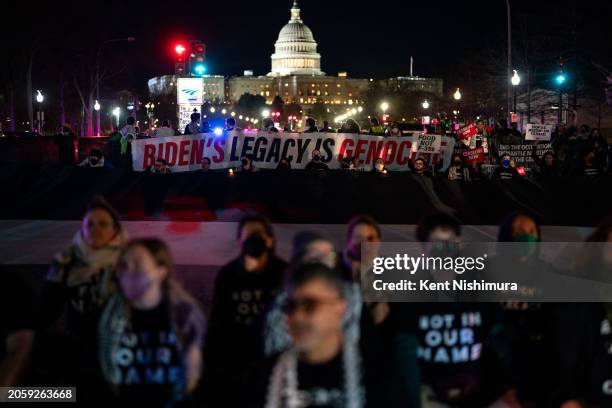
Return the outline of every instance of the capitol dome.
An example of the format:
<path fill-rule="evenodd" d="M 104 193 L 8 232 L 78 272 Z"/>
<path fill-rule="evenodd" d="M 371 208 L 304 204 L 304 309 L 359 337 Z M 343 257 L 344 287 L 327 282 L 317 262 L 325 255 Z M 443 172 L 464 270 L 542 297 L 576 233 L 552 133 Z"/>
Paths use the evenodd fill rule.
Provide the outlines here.
<path fill-rule="evenodd" d="M 304 24 L 300 16 L 300 10 L 296 0 L 295 0 L 291 9 L 291 19 L 280 31 L 278 39 L 275 44 L 275 53 L 271 56 L 272 64 L 272 70 L 268 75 L 272 76 L 295 75 L 325 75 L 320 69 L 320 54 L 317 53 L 317 44 L 309 27 Z"/>

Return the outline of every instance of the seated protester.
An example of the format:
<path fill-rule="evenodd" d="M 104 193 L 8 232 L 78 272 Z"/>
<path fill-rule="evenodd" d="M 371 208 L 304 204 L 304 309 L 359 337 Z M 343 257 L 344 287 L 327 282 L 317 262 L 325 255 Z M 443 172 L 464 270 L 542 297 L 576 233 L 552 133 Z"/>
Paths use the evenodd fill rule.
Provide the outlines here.
<path fill-rule="evenodd" d="M 535 147 L 537 145 L 533 145 L 532 158 L 538 167 L 538 171 L 537 176 L 545 178 L 561 176 L 561 169 L 558 162 L 555 159 L 554 153 L 550 151 L 545 152 L 541 159 L 538 156 Z"/>
<path fill-rule="evenodd" d="M 40 301 L 39 323 L 42 330 L 61 321 L 62 349 L 53 349 L 53 357 L 59 360 L 56 367 L 61 373 L 64 383 L 81 386 L 81 398 L 97 398 L 98 392 L 86 393 L 99 387 L 99 374 L 96 344 L 98 319 L 105 303 L 114 292 L 113 276 L 119 253 L 126 239 L 117 213 L 102 197 L 96 197 L 91 202 L 84 216 L 81 227 L 68 248 L 55 256 L 45 280 Z"/>
<path fill-rule="evenodd" d="M 388 172 L 385 165 L 384 161 L 382 158 L 378 158 L 375 162 L 372 169 L 372 172 L 382 174 L 387 174 Z"/>
<path fill-rule="evenodd" d="M 585 178 L 590 179 L 596 178 L 604 175 L 604 169 L 602 163 L 597 163 L 596 159 L 596 155 L 594 151 L 591 151 L 584 156 L 584 157 L 577 165 L 574 171 L 574 175 Z"/>
<path fill-rule="evenodd" d="M 520 176 L 517 170 L 511 164 L 511 155 L 505 154 L 501 157 L 500 164 L 493 173 L 493 178 L 499 180 L 507 180 L 517 178 L 521 177 Z"/>
<path fill-rule="evenodd" d="M 286 292 L 288 296 L 282 307 L 291 341 L 291 348 L 265 362 L 251 381 L 254 392 L 248 394 L 248 405 L 260 407 L 285 407 L 289 406 L 312 407 L 387 407 L 384 376 L 387 367 L 377 354 L 381 349 L 367 343 L 368 338 L 348 336 L 343 329 L 343 322 L 349 306 L 344 291 L 344 282 L 340 273 L 322 264 L 300 264 L 291 274 Z"/>
<path fill-rule="evenodd" d="M 206 378 L 204 395 L 209 401 L 211 406 L 235 406 L 238 402 L 239 396 L 236 392 L 246 379 L 245 374 L 263 354 L 263 348 L 261 335 L 265 311 L 274 298 L 282 290 L 283 274 L 287 264 L 274 254 L 275 238 L 272 227 L 267 219 L 259 215 L 247 215 L 240 221 L 237 234 L 237 242 L 241 250 L 240 256 L 220 269 L 216 277 L 212 299 L 212 305 L 205 351 Z"/>
<path fill-rule="evenodd" d="M 232 117 L 228 117 L 225 121 L 225 126 L 224 131 L 229 132 L 242 130 L 242 129 L 236 126 L 236 122 L 234 118 Z"/>
<path fill-rule="evenodd" d="M 501 402 L 505 389 L 501 370 L 488 370 L 489 366 L 498 367 L 492 361 L 498 361 L 495 350 L 489 350 L 489 345 L 498 343 L 494 339 L 499 327 L 501 310 L 497 304 L 469 302 L 429 302 L 425 303 L 392 303 L 389 321 L 393 334 L 393 359 L 395 366 L 393 372 L 397 377 L 398 400 L 404 402 L 404 406 L 420 406 L 424 408 L 441 407 L 501 407 L 512 406 Z M 453 217 L 441 213 L 427 215 L 419 223 L 416 234 L 418 240 L 423 243 L 423 253 L 427 256 L 459 255 L 462 241 L 461 226 Z M 421 385 L 413 380 L 420 370 Z M 456 274 L 451 271 L 449 279 L 456 279 Z M 439 280 L 446 280 L 444 276 L 438 276 Z M 431 279 L 437 279 L 433 271 Z"/>
<path fill-rule="evenodd" d="M 470 172 L 470 179 L 473 181 L 480 181 L 489 179 L 488 175 L 484 172 L 483 167 L 483 163 L 476 163 L 471 167 Z"/>
<path fill-rule="evenodd" d="M 277 133 L 279 131 L 278 130 L 274 125 L 274 123 L 272 119 L 270 118 L 264 118 L 262 122 L 262 130 L 268 132 L 273 132 Z"/>
<path fill-rule="evenodd" d="M 316 126 L 316 122 L 314 118 L 310 117 L 308 117 L 305 122 L 305 128 L 303 133 L 315 133 L 319 132 L 319 130 Z"/>
<path fill-rule="evenodd" d="M 187 124 L 184 130 L 184 135 L 194 135 L 200 133 L 200 122 L 201 116 L 199 112 L 193 112 L 190 116 L 190 120 L 191 120 L 189 124 Z"/>
<path fill-rule="evenodd" d="M 279 162 L 276 168 L 276 170 L 282 171 L 286 171 L 291 170 L 291 165 L 289 161 L 285 158 L 282 158 Z"/>
<path fill-rule="evenodd" d="M 137 239 L 126 244 L 119 257 L 117 275 L 120 290 L 109 300 L 99 323 L 100 363 L 104 377 L 122 404 L 137 403 L 146 406 L 163 407 L 172 406 L 183 399 L 195 389 L 198 384 L 202 367 L 202 347 L 205 325 L 205 320 L 198 304 L 181 286 L 174 278 L 174 266 L 169 249 L 163 242 L 156 239 Z"/>
<path fill-rule="evenodd" d="M 382 136 L 385 134 L 385 130 L 383 126 L 380 125 L 378 119 L 375 117 L 371 117 L 370 122 L 371 126 L 368 133 L 370 135 Z"/>
<path fill-rule="evenodd" d="M 432 178 L 433 176 L 432 172 L 426 168 L 426 162 L 423 158 L 418 158 L 413 161 L 415 162 L 409 161 L 408 164 L 411 170 L 414 174 L 418 176 L 422 176 Z"/>
<path fill-rule="evenodd" d="M 252 157 L 250 155 L 248 156 L 243 156 L 241 159 L 241 164 L 237 169 L 237 171 L 242 172 L 253 172 L 258 171 L 258 169 L 253 163 Z"/>
<path fill-rule="evenodd" d="M 0 270 L 0 319 L 1 323 L 0 328 L 0 387 L 11 387 L 28 384 L 27 374 L 30 363 L 34 340 L 34 331 L 36 326 L 35 301 L 34 290 L 24 277 L 25 273 L 5 264 Z"/>
<path fill-rule="evenodd" d="M 157 128 L 154 133 L 154 137 L 166 137 L 173 136 L 175 135 L 175 131 L 171 128 L 169 120 L 163 120 L 162 123 L 161 127 Z"/>
<path fill-rule="evenodd" d="M 208 157 L 203 157 L 202 160 L 200 172 L 208 172 L 212 171 L 210 168 L 211 163 L 211 159 Z"/>
<path fill-rule="evenodd" d="M 151 173 L 162 174 L 168 174 L 172 173 L 170 168 L 167 164 L 166 160 L 160 158 L 155 161 L 155 165 L 150 167 L 150 171 Z"/>
<path fill-rule="evenodd" d="M 323 133 L 335 133 L 335 129 L 331 128 L 329 125 L 328 121 L 323 121 L 323 126 L 319 131 Z"/>
<path fill-rule="evenodd" d="M 325 171 L 329 170 L 329 168 L 327 164 L 322 162 L 321 159 L 321 153 L 320 151 L 316 149 L 312 151 L 312 158 L 310 162 L 305 166 L 305 170 L 308 171 Z"/>
<path fill-rule="evenodd" d="M 99 149 L 93 148 L 90 152 L 87 158 L 80 163 L 78 167 L 94 168 L 110 170 L 113 166 L 110 163 L 105 161 L 104 153 Z"/>
<path fill-rule="evenodd" d="M 462 156 L 458 154 L 454 154 L 451 159 L 451 163 L 447 170 L 447 176 L 448 180 L 456 181 L 457 180 L 470 181 L 470 171 L 468 167 L 463 164 Z"/>

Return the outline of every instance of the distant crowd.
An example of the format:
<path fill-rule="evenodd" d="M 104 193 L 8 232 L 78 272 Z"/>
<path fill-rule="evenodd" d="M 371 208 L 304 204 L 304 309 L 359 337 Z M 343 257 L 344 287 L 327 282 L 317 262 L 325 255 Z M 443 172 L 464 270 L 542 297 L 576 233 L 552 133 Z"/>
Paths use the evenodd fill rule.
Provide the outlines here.
<path fill-rule="evenodd" d="M 503 119 L 489 126 L 482 119 L 475 122 L 475 134 L 466 139 L 460 139 L 456 132 L 448 132 L 437 126 L 431 126 L 424 130 L 432 134 L 443 134 L 457 138 L 455 152 L 448 163 L 432 163 L 421 157 L 416 157 L 407 164 L 412 172 L 418 175 L 446 177 L 450 180 L 460 180 L 467 181 L 493 178 L 505 180 L 530 175 L 546 178 L 562 176 L 572 176 L 588 178 L 596 178 L 612 173 L 612 152 L 606 138 L 598 129 L 583 125 L 579 127 L 567 127 L 562 124 L 555 129 L 549 142 L 539 142 L 551 145 L 548 150 L 538 152 L 538 142 L 526 142 L 516 123 L 509 125 Z M 143 135 L 135 125 L 134 117 L 129 117 L 125 126 L 112 134 L 104 152 L 100 149 L 92 149 L 79 166 L 108 169 L 115 167 L 131 168 L 131 140 L 151 136 Z M 370 120 L 370 128 L 364 131 L 353 119 L 348 119 L 337 129 L 332 129 L 326 121 L 319 129 L 314 118 L 306 118 L 304 133 L 329 133 L 333 132 L 357 134 L 361 133 L 387 137 L 401 137 L 414 132 L 407 132 L 399 122 L 394 121 L 383 127 L 375 117 Z M 59 150 L 60 163 L 74 165 L 74 144 L 76 138 L 68 128 L 63 128 L 56 138 Z M 532 150 L 530 157 L 535 165 L 526 167 L 516 163 L 515 159 L 500 147 L 526 143 Z M 183 134 L 209 133 L 213 131 L 207 121 L 201 122 L 200 113 L 192 113 L 190 123 L 185 126 Z M 321 153 L 315 150 L 306 170 L 327 171 L 329 166 L 321 161 Z M 180 134 L 170 127 L 169 121 L 163 121 L 161 126 L 152 133 L 152 137 L 165 137 Z M 257 164 L 252 156 L 241 157 L 241 165 L 234 170 L 249 172 L 258 170 Z M 173 168 L 161 157 L 148 171 L 155 173 L 171 173 Z M 343 170 L 364 170 L 355 157 L 342 160 L 341 166 Z M 228 132 L 241 130 L 233 117 L 227 117 L 224 128 L 217 131 Z M 371 171 L 387 174 L 390 170 L 386 168 L 382 157 L 372 164 Z M 271 118 L 264 118 L 261 131 L 268 132 L 278 132 Z M 464 153 L 478 148 L 482 153 L 479 160 L 467 162 Z M 291 170 L 291 162 L 282 158 L 276 170 Z M 210 171 L 210 158 L 203 158 L 201 171 Z M 441 168 L 447 169 L 442 173 Z"/>

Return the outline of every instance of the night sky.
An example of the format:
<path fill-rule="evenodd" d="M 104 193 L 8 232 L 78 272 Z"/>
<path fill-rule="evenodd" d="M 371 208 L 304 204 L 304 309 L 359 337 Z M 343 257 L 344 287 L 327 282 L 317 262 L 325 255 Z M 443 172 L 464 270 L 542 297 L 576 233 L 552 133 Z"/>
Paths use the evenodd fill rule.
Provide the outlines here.
<path fill-rule="evenodd" d="M 246 1 L 191 1 L 177 0 L 161 2 L 138 0 L 125 2 L 111 1 L 50 2 L 42 6 L 23 5 L 28 9 L 15 9 L 13 18 L 5 18 L 3 41 L 15 44 L 15 39 L 21 38 L 26 45 L 30 39 L 42 45 L 34 66 L 34 81 L 52 81 L 53 69 L 35 69 L 59 62 L 64 54 L 68 65 L 79 64 L 78 55 L 91 44 L 101 40 L 131 35 L 137 38 L 136 44 L 115 44 L 103 53 L 108 61 L 120 61 L 129 67 L 115 79 L 118 85 L 142 91 L 149 77 L 173 72 L 172 45 L 177 40 L 200 39 L 206 43 L 209 73 L 228 75 L 241 74 L 244 69 L 251 69 L 260 76 L 270 70 L 270 57 L 280 29 L 289 19 L 290 0 Z M 303 21 L 312 29 L 322 57 L 322 70 L 332 75 L 345 70 L 353 77 L 378 78 L 408 74 L 410 55 L 415 57 L 415 75 L 442 77 L 450 82 L 457 81 L 456 63 L 482 49 L 505 52 L 506 30 L 506 9 L 504 0 L 492 0 L 485 2 L 463 1 L 379 1 L 372 3 L 344 0 L 300 0 Z M 578 16 L 579 46 L 588 58 L 610 56 L 612 7 L 609 2 L 559 0 L 555 1 L 513 0 L 514 19 L 527 14 L 535 23 L 534 30 L 544 30 L 553 37 L 562 38 L 568 34 L 572 20 L 571 4 L 575 4 Z M 13 29 L 10 22 L 17 22 Z"/>

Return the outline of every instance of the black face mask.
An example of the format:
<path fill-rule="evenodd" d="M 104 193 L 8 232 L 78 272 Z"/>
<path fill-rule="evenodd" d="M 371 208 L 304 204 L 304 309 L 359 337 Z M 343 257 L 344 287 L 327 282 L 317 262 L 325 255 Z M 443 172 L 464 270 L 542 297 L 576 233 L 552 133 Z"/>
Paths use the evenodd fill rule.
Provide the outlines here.
<path fill-rule="evenodd" d="M 244 241 L 242 245 L 242 254 L 257 258 L 264 254 L 268 249 L 265 240 L 261 235 L 257 234 L 253 234 Z"/>
<path fill-rule="evenodd" d="M 246 159 L 244 159 L 241 161 L 243 166 L 244 166 L 248 165 L 248 160 Z"/>
<path fill-rule="evenodd" d="M 95 165 L 99 162 L 99 158 L 95 157 L 90 157 L 90 159 L 89 160 L 91 164 Z"/>
<path fill-rule="evenodd" d="M 316 155 L 314 155 L 312 160 L 315 162 L 319 162 L 320 160 L 320 156 Z"/>

